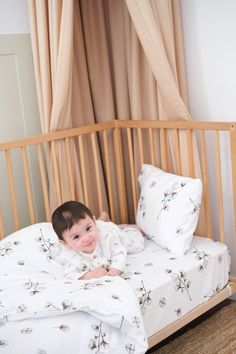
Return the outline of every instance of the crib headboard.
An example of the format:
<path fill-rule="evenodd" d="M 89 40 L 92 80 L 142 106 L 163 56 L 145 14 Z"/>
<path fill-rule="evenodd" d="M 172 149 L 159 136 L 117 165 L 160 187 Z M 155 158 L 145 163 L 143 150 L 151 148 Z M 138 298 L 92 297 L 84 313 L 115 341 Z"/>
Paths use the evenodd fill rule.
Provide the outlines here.
<path fill-rule="evenodd" d="M 50 221 L 51 211 L 64 200 L 75 199 L 80 200 L 86 204 L 97 214 L 107 208 L 113 221 L 119 223 L 135 222 L 135 217 L 139 192 L 137 178 L 143 163 L 153 164 L 167 171 L 182 175 L 197 177 L 201 168 L 201 176 L 203 184 L 203 198 L 205 207 L 204 216 L 206 227 L 205 235 L 211 237 L 213 220 L 220 239 L 224 241 L 225 227 L 228 223 L 226 207 L 230 208 L 229 212 L 232 216 L 233 229 L 235 230 L 236 210 L 236 186 L 234 182 L 236 177 L 236 123 L 228 122 L 223 123 L 187 121 L 151 121 L 116 120 L 105 123 L 90 125 L 0 144 L 0 201 L 1 205 L 0 220 L 0 237 L 29 224 L 41 221 Z M 61 181 L 61 172 L 62 165 L 65 178 Z"/>

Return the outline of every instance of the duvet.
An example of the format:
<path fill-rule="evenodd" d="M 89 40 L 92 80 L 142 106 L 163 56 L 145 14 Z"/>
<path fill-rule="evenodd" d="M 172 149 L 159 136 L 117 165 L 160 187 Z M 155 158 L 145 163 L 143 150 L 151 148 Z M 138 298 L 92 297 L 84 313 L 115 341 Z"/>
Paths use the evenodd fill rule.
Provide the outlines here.
<path fill-rule="evenodd" d="M 147 350 L 147 340 L 143 325 L 138 299 L 131 288 L 125 280 L 119 277 L 105 277 L 88 281 L 82 280 L 69 280 L 62 277 L 63 271 L 60 265 L 53 259 L 57 248 L 57 240 L 50 223 L 41 223 L 30 226 L 15 233 L 0 242 L 0 352 L 6 354 L 58 354 L 67 352 L 71 354 L 102 353 L 120 354 L 124 353 L 141 354 Z"/>

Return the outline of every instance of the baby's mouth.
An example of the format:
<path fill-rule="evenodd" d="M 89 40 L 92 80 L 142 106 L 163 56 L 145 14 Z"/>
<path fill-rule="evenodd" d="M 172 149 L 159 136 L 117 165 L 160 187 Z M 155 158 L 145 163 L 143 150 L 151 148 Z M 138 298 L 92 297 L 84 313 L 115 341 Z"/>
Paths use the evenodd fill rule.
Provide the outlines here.
<path fill-rule="evenodd" d="M 88 243 L 85 247 L 89 247 L 93 246 L 94 242 L 95 241 L 92 241 Z"/>

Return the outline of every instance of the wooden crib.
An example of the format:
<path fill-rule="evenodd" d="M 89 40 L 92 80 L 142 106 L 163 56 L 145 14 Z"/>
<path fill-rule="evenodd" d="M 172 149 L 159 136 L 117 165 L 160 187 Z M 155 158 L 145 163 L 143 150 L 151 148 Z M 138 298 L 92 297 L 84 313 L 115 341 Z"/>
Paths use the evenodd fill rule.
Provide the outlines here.
<path fill-rule="evenodd" d="M 0 189 L 1 196 L 0 233 L 1 238 L 14 231 L 31 224 L 42 221 L 49 221 L 53 209 L 65 200 L 78 199 L 90 207 L 97 216 L 103 210 L 107 210 L 115 223 L 134 223 L 139 193 L 137 178 L 143 163 L 151 164 L 180 175 L 195 177 L 201 175 L 203 186 L 203 194 L 204 208 L 200 220 L 204 227 L 202 233 L 200 224 L 199 231 L 203 236 L 212 237 L 228 244 L 233 255 L 235 250 L 236 210 L 236 186 L 234 182 L 236 177 L 236 123 L 232 122 L 150 121 L 115 120 L 108 122 L 55 132 L 0 144 L 0 162 L 1 166 Z M 230 287 L 224 288 L 209 300 L 161 331 L 149 339 L 149 346 L 151 347 L 232 294 L 236 289 L 235 280 L 232 276 Z"/>

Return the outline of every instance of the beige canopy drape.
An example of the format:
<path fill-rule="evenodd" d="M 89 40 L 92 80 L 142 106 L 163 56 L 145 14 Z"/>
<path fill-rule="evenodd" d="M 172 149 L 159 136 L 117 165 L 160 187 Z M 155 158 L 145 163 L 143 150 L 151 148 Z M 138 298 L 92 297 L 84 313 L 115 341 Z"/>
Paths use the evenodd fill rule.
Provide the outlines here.
<path fill-rule="evenodd" d="M 181 36 L 181 27 L 178 1 L 164 0 L 96 0 L 53 0 L 43 1 L 29 0 L 29 12 L 31 23 L 31 31 L 36 80 L 42 128 L 43 132 L 56 130 L 114 118 L 125 119 L 189 119 L 189 114 L 183 101 L 186 101 L 186 94 Z"/>
<path fill-rule="evenodd" d="M 175 1 L 161 0 L 157 1 L 153 0 L 125 0 L 139 38 L 152 71 L 157 82 L 161 113 L 159 119 L 189 119 L 190 115 L 183 101 L 187 97 L 186 92 L 184 72 L 182 68 L 184 59 L 183 56 L 182 43 L 180 34 L 181 29 L 180 24 L 179 1 Z"/>
<path fill-rule="evenodd" d="M 34 1 L 28 0 L 31 31 L 31 38 L 33 53 L 36 83 L 42 132 L 47 133 L 58 130 L 72 128 L 71 104 L 72 98 L 73 46 L 74 0 L 60 1 Z M 73 166 L 77 181 L 75 189 L 70 190 L 67 182 L 69 177 L 65 174 L 66 158 L 65 153 L 60 144 L 56 144 L 54 148 L 47 151 L 47 160 L 49 173 L 49 177 L 51 210 L 63 201 L 69 199 L 74 199 L 77 194 L 82 194 L 81 179 L 78 167 L 75 162 Z M 59 171 L 59 185 L 57 186 L 53 183 L 50 184 L 50 180 L 55 180 L 55 171 L 53 171 L 53 165 L 56 158 Z M 76 162 L 77 158 L 75 151 L 75 147 L 71 144 L 72 159 Z M 56 200 L 54 196 L 56 188 L 60 190 L 60 198 Z"/>
<path fill-rule="evenodd" d="M 44 1 L 28 0 L 35 71 L 42 130 L 45 132 L 115 119 L 191 119 L 185 104 L 187 100 L 184 71 L 184 64 L 181 31 L 181 20 L 178 0 L 50 0 Z M 60 176 L 63 184 L 63 158 L 58 147 L 58 157 L 60 168 Z M 80 179 L 78 176 L 75 197 L 83 200 L 80 184 Z M 185 142 L 184 136 L 181 140 L 183 154 Z M 76 155 L 73 159 L 76 168 Z M 68 198 L 66 193 L 61 199 Z"/>

